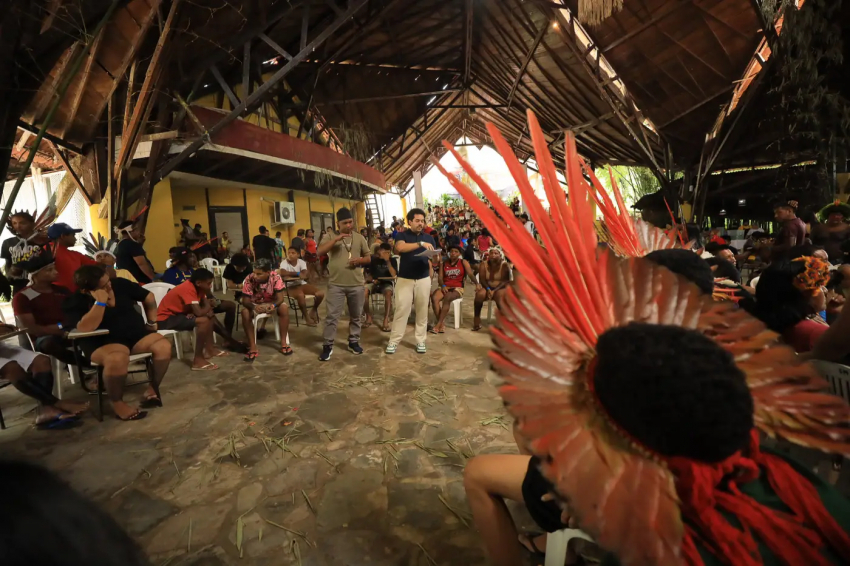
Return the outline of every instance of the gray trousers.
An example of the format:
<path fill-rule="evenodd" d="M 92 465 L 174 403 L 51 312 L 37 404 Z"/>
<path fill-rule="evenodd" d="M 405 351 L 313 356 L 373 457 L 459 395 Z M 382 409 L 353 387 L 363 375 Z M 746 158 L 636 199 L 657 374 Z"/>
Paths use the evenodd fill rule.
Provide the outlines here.
<path fill-rule="evenodd" d="M 336 336 L 338 323 L 343 311 L 344 304 L 347 300 L 350 319 L 349 328 L 349 342 L 359 342 L 361 333 L 361 320 L 365 299 L 364 286 L 356 286 L 352 287 L 329 284 L 327 290 L 325 301 L 327 312 L 323 333 L 324 345 L 333 345 Z"/>

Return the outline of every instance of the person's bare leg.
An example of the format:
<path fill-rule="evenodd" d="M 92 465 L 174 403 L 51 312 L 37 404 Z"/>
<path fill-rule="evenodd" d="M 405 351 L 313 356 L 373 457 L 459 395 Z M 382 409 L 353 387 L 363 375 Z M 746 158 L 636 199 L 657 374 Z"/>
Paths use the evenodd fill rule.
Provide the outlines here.
<path fill-rule="evenodd" d="M 315 289 L 313 293 L 314 297 L 314 304 L 311 311 L 313 317 L 312 319 L 316 326 L 319 320 L 318 309 L 320 305 L 323 301 L 325 296 L 324 291 L 319 290 L 314 288 Z"/>
<path fill-rule="evenodd" d="M 451 290 L 446 293 L 441 302 L 441 307 L 437 326 L 438 330 L 445 330 L 445 321 L 451 309 L 452 302 L 460 297 L 457 291 Z"/>
<path fill-rule="evenodd" d="M 432 295 L 431 300 L 431 306 L 437 320 L 439 320 L 440 312 L 440 306 L 444 295 L 443 294 L 442 289 L 436 289 Z"/>
<path fill-rule="evenodd" d="M 10 361 L 0 369 L 0 378 L 7 380 L 18 390 L 38 403 L 38 410 L 35 423 L 38 424 L 48 421 L 63 413 L 54 407 L 55 402 L 52 393 L 44 392 L 44 388 L 28 375 L 26 370 L 17 363 L 18 362 Z"/>
<path fill-rule="evenodd" d="M 283 304 L 278 307 L 277 311 L 280 334 L 280 344 L 282 349 L 288 348 L 287 337 L 289 325 L 288 308 L 286 304 Z"/>
<path fill-rule="evenodd" d="M 35 382 L 39 383 L 50 384 L 41 386 L 49 390 L 44 392 L 52 395 L 53 381 L 55 378 L 52 373 L 52 366 L 50 358 L 44 355 L 40 355 L 35 358 L 26 372 L 33 376 Z M 55 411 L 64 412 L 76 415 L 80 414 L 89 408 L 89 403 L 78 403 L 66 400 L 65 401 L 57 399 L 53 402 L 52 407 L 44 405 L 45 409 L 44 413 Z"/>
<path fill-rule="evenodd" d="M 487 296 L 487 292 L 485 288 L 481 290 L 476 292 L 474 299 L 474 317 L 473 330 L 481 329 L 481 312 Z"/>
<path fill-rule="evenodd" d="M 123 420 L 129 419 L 138 413 L 138 409 L 130 406 L 123 401 L 123 390 L 129 364 L 130 351 L 126 346 L 119 344 L 109 344 L 99 348 L 93 352 L 91 358 L 93 362 L 103 366 L 103 379 L 105 388 L 116 415 Z"/>
<path fill-rule="evenodd" d="M 132 350 L 132 354 L 151 353 L 153 360 L 153 379 L 158 388 L 167 371 L 171 361 L 172 349 L 171 341 L 158 334 L 150 334 L 138 342 L 134 346 Z M 153 386 L 149 386 L 145 394 L 145 399 L 158 398 Z M 211 325 L 210 330 L 209 338 L 211 341 Z"/>
<path fill-rule="evenodd" d="M 503 301 L 504 301 L 506 291 L 504 288 L 495 292 L 493 298 L 496 305 L 499 310 L 501 310 Z"/>
<path fill-rule="evenodd" d="M 241 311 L 241 315 L 243 324 L 243 328 L 247 338 L 249 346 L 248 351 L 251 352 L 256 352 L 258 351 L 256 342 L 252 312 L 246 308 Z"/>
<path fill-rule="evenodd" d="M 504 500 L 509 499 L 523 503 L 522 484 L 527 470 L 530 457 L 519 455 L 480 455 L 469 461 L 464 471 L 464 485 L 475 525 L 482 537 L 486 552 L 494 566 L 513 566 L 522 563 L 522 553 L 518 538 L 518 532 Z"/>
<path fill-rule="evenodd" d="M 196 344 L 195 358 L 193 361 L 193 367 L 203 367 L 209 363 L 208 360 L 221 354 L 221 351 L 214 344 L 213 336 L 214 330 L 214 319 L 206 317 L 200 317 L 196 321 L 199 339 L 198 342 L 201 342 L 200 337 L 203 333 L 204 338 L 201 353 L 201 360 L 198 359 L 198 346 L 201 344 Z M 199 361 L 202 362 L 202 365 L 196 366 Z"/>
<path fill-rule="evenodd" d="M 393 302 L 393 291 L 391 287 L 390 287 L 383 293 L 385 301 L 385 311 L 383 324 L 382 329 L 390 329 L 390 324 Z"/>

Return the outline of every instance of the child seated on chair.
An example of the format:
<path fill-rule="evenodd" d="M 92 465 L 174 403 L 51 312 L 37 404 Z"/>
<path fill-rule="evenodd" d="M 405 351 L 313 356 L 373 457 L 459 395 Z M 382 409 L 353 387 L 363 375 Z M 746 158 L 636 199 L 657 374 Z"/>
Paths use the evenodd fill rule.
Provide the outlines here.
<path fill-rule="evenodd" d="M 280 264 L 280 274 L 284 279 L 289 296 L 296 301 L 305 319 L 307 326 L 314 327 L 318 326 L 318 308 L 324 298 L 324 292 L 305 280 L 308 276 L 308 270 L 306 262 L 300 256 L 300 248 L 292 246 L 288 249 L 286 257 Z M 306 302 L 306 296 L 314 296 L 314 303 L 312 309 L 308 312 Z"/>
<path fill-rule="evenodd" d="M 383 323 L 380 328 L 385 332 L 390 332 L 390 316 L 392 309 L 393 294 L 394 290 L 393 279 L 397 277 L 398 267 L 398 260 L 392 257 L 392 246 L 386 243 L 379 243 L 375 254 L 372 255 L 371 262 L 367 270 L 367 276 L 372 282 L 366 284 L 365 293 L 364 312 L 366 316 L 365 329 L 372 325 L 373 318 L 369 297 L 374 294 L 383 296 L 385 302 Z"/>
<path fill-rule="evenodd" d="M 213 334 L 215 317 L 212 303 L 207 299 L 214 277 L 212 273 L 204 268 L 194 271 L 190 279 L 171 289 L 162 299 L 158 307 L 157 323 L 159 330 L 196 331 L 195 350 L 191 371 L 209 371 L 219 369 L 217 365 L 210 361 L 210 358 L 226 356 L 228 352 L 217 349 L 213 342 Z"/>
<path fill-rule="evenodd" d="M 124 381 L 128 372 L 131 355 L 150 353 L 153 357 L 153 379 L 156 384 L 161 383 L 171 361 L 171 342 L 157 333 L 156 322 L 145 323 L 135 306 L 138 302 L 142 303 L 149 321 L 156 321 L 156 301 L 152 294 L 138 285 L 121 278 L 110 279 L 109 274 L 99 265 L 82 266 L 75 273 L 75 280 L 78 290 L 63 302 L 66 328 L 84 332 L 92 332 L 96 330 L 109 330 L 109 335 L 81 338 L 79 346 L 86 358 L 103 367 L 103 381 L 117 418 L 125 421 L 143 419 L 147 413 L 129 405 L 123 400 Z M 162 407 L 162 401 L 151 385 L 144 395 L 141 408 Z"/>
<path fill-rule="evenodd" d="M 473 270 L 466 260 L 461 259 L 461 251 L 459 246 L 450 246 L 448 259 L 444 261 L 438 271 L 438 287 L 432 295 L 432 305 L 438 321 L 431 332 L 435 334 L 445 332 L 445 320 L 451 309 L 452 302 L 462 298 L 464 293 L 464 280 L 468 278 L 472 284 L 476 284 Z"/>
<path fill-rule="evenodd" d="M 280 336 L 280 352 L 286 356 L 292 355 L 293 349 L 287 344 L 288 324 L 288 305 L 285 299 L 284 284 L 280 275 L 272 269 L 271 264 L 268 260 L 261 259 L 254 263 L 253 273 L 246 277 L 243 284 L 241 302 L 244 308 L 241 315 L 245 332 L 249 342 L 248 352 L 244 360 L 252 362 L 259 356 L 254 329 L 254 315 L 277 313 Z"/>

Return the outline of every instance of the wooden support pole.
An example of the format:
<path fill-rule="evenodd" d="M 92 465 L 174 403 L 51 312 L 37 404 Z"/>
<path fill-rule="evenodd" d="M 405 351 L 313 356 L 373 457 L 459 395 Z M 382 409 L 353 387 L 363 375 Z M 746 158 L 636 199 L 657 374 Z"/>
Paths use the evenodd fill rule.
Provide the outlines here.
<path fill-rule="evenodd" d="M 65 170 L 79 190 L 88 206 L 92 206 L 92 201 L 80 178 L 73 169 L 67 157 L 56 145 L 51 143 L 55 154 Z"/>
<path fill-rule="evenodd" d="M 152 96 L 162 70 L 163 48 L 169 36 L 181 0 L 173 0 L 172 4 L 161 34 L 154 51 L 136 104 L 127 131 L 122 132 L 122 145 L 115 166 L 114 174 L 117 178 L 122 168 L 131 161 L 139 140 L 138 134 L 143 124 L 143 115 L 149 115 Z"/>

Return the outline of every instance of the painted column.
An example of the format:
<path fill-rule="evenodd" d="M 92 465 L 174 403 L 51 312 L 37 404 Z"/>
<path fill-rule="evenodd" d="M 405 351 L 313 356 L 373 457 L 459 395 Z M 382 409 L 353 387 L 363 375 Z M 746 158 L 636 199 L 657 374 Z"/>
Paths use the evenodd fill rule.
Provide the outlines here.
<path fill-rule="evenodd" d="M 418 208 L 424 209 L 424 200 L 423 195 L 422 182 L 421 171 L 418 170 L 413 173 L 414 186 L 415 200 L 415 206 Z"/>

